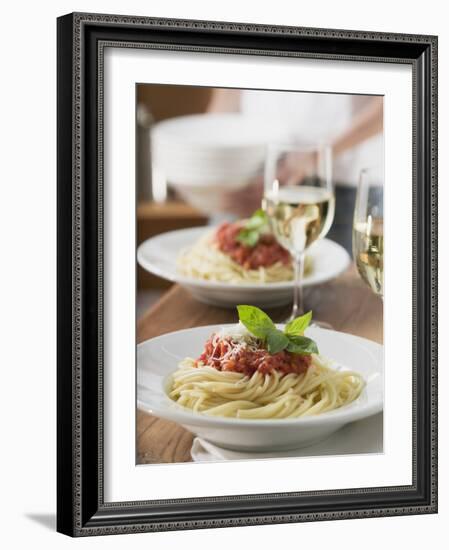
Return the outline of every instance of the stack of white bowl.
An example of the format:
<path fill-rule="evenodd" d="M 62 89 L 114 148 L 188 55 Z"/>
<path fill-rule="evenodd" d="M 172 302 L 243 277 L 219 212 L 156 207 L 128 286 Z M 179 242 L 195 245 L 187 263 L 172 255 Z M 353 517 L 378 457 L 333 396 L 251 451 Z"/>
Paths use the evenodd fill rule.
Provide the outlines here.
<path fill-rule="evenodd" d="M 282 138 L 282 130 L 271 121 L 234 113 L 194 115 L 174 118 L 156 124 L 151 130 L 151 147 L 153 194 L 156 200 L 165 200 L 167 185 L 173 185 L 187 201 L 204 212 L 211 213 L 220 211 L 222 192 L 243 188 L 258 176 L 262 174 L 267 144 Z"/>

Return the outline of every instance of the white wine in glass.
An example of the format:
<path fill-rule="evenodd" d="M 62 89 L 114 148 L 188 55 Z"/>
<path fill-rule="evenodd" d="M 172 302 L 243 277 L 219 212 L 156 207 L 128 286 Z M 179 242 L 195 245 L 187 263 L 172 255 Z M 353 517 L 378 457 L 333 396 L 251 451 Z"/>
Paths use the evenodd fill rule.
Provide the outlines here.
<path fill-rule="evenodd" d="M 281 188 L 277 191 L 273 191 L 266 194 L 266 210 L 269 215 L 273 232 L 280 244 L 294 255 L 297 251 L 302 252 L 318 239 L 327 234 L 333 219 L 334 203 L 334 197 L 332 192 L 322 188 L 305 185 Z"/>
<path fill-rule="evenodd" d="M 310 245 L 327 234 L 334 218 L 335 200 L 331 176 L 331 151 L 329 146 L 318 146 L 308 147 L 289 144 L 285 145 L 272 145 L 268 150 L 265 172 L 265 190 L 263 206 L 269 218 L 272 230 L 278 242 L 290 252 L 294 266 L 294 288 L 292 313 L 288 320 L 292 319 L 304 313 L 302 299 L 302 282 L 305 252 Z"/>
<path fill-rule="evenodd" d="M 363 169 L 360 175 L 354 214 L 353 239 L 353 255 L 359 273 L 361 277 L 374 293 L 383 298 L 384 292 L 384 261 L 383 257 L 384 241 L 383 212 L 383 171 L 381 167 Z"/>

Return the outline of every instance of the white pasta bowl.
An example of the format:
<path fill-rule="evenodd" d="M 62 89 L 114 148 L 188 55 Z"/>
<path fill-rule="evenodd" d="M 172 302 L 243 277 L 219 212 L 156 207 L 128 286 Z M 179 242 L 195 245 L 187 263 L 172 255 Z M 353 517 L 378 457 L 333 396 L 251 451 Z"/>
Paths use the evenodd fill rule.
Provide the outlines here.
<path fill-rule="evenodd" d="M 254 305 L 261 307 L 272 307 L 287 304 L 292 300 L 293 286 L 293 281 L 269 283 L 234 283 L 197 279 L 179 274 L 177 267 L 177 258 L 181 252 L 194 244 L 207 233 L 214 230 L 210 227 L 198 227 L 167 232 L 151 238 L 145 241 L 138 247 L 137 256 L 138 263 L 147 271 L 165 279 L 178 283 L 185 288 L 198 300 L 205 303 L 225 307 L 232 307 L 242 303 Z M 336 243 L 327 239 L 322 239 L 314 244 L 308 252 L 312 260 L 312 271 L 304 277 L 303 286 L 308 286 L 321 284 L 336 277 L 345 271 L 350 263 L 350 258 L 345 249 Z"/>
<path fill-rule="evenodd" d="M 368 340 L 348 334 L 317 328 L 309 328 L 306 334 L 317 342 L 321 355 L 331 360 L 333 368 L 358 371 L 367 383 L 359 397 L 350 404 L 331 411 L 313 416 L 285 419 L 253 419 L 223 418 L 194 412 L 175 403 L 167 394 L 172 374 L 177 368 L 180 361 L 186 357 L 197 357 L 201 354 L 205 342 L 212 333 L 220 329 L 222 325 L 215 325 L 188 329 L 166 334 L 146 341 L 137 346 L 137 400 L 139 408 L 158 417 L 178 423 L 194 434 L 220 447 L 242 451 L 279 451 L 300 448 L 322 441 L 345 425 L 379 413 L 383 408 L 383 346 Z"/>

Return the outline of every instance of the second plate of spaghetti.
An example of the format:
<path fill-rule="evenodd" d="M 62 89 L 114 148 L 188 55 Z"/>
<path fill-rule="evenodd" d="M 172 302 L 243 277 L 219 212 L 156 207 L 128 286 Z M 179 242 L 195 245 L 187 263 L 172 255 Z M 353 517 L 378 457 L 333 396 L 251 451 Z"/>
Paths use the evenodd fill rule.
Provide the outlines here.
<path fill-rule="evenodd" d="M 253 334 L 244 324 L 246 319 L 255 320 L 252 309 L 239 309 L 240 324 L 232 325 L 199 327 L 166 334 L 138 345 L 138 404 L 140 408 L 158 416 L 179 423 L 195 434 L 219 446 L 236 450 L 263 451 L 292 449 L 318 442 L 345 425 L 380 412 L 383 407 L 383 347 L 373 342 L 347 334 L 317 328 L 295 333 L 302 326 L 290 327 L 269 325 L 264 337 Z"/>
<path fill-rule="evenodd" d="M 228 307 L 233 307 L 240 303 L 247 303 L 263 307 L 271 307 L 285 304 L 291 301 L 293 284 L 291 266 L 271 242 L 264 243 L 263 253 L 280 256 L 267 268 L 260 266 L 256 257 L 245 258 L 241 263 L 250 264 L 249 269 L 235 261 L 239 250 L 231 250 L 229 255 L 211 245 L 211 241 L 219 228 L 205 227 L 198 227 L 167 232 L 148 239 L 139 246 L 137 256 L 139 264 L 146 270 L 158 276 L 180 284 L 184 287 L 198 300 L 210 304 Z M 346 270 L 350 263 L 349 256 L 342 246 L 326 238 L 315 243 L 309 250 L 305 267 L 304 286 L 320 284 L 336 277 Z M 227 246 L 228 231 L 223 231 L 223 246 Z"/>

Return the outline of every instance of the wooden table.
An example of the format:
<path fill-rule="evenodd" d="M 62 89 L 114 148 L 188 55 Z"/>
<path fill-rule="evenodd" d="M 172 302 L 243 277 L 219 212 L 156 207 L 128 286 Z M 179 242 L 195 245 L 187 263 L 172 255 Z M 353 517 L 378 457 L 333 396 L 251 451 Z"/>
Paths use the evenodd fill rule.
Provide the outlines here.
<path fill-rule="evenodd" d="M 336 330 L 364 337 L 380 343 L 383 343 L 383 310 L 381 300 L 372 293 L 362 281 L 353 266 L 340 277 L 328 283 L 305 290 L 304 295 L 306 308 L 313 310 L 315 319 L 326 321 Z M 175 284 L 137 323 L 138 342 L 172 331 L 192 327 L 212 324 L 237 322 L 236 309 L 226 309 L 203 304 L 193 299 L 187 291 Z M 149 463 L 191 462 L 190 450 L 193 438 L 192 434 L 177 424 L 153 416 L 138 410 L 137 415 L 137 460 L 138 464 Z M 273 320 L 280 321 L 288 315 L 290 306 L 268 310 Z"/>

